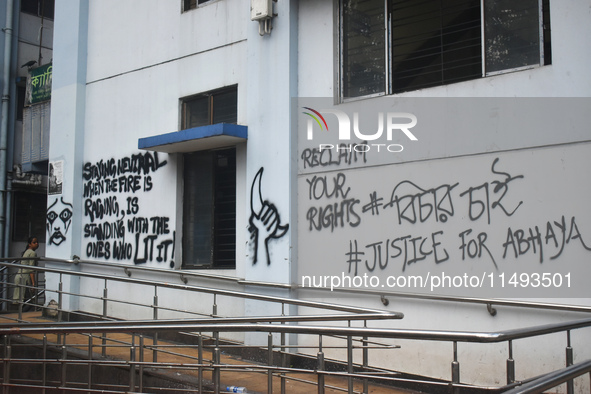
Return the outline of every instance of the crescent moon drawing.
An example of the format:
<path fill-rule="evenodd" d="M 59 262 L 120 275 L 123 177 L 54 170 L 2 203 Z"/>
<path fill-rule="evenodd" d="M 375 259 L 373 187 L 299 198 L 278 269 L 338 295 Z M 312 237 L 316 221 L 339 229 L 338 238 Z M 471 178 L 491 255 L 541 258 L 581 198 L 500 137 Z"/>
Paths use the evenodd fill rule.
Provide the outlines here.
<path fill-rule="evenodd" d="M 262 177 L 264 169 L 262 166 L 256 174 L 251 186 L 250 201 L 251 211 L 250 228 L 255 238 L 255 243 L 254 264 L 258 259 L 258 246 L 259 228 L 262 232 L 260 235 L 264 237 L 264 246 L 266 250 L 267 264 L 270 264 L 270 257 L 268 241 L 273 238 L 282 238 L 287 232 L 289 228 L 289 224 L 284 225 L 280 224 L 281 220 L 276 208 L 273 204 L 263 199 L 262 194 Z"/>
<path fill-rule="evenodd" d="M 250 198 L 251 204 L 251 212 L 258 218 L 260 214 L 263 207 L 263 203 L 261 187 L 262 182 L 262 176 L 264 168 L 262 166 L 255 176 L 251 188 L 251 194 Z M 255 187 L 257 191 L 257 196 L 255 196 Z"/>

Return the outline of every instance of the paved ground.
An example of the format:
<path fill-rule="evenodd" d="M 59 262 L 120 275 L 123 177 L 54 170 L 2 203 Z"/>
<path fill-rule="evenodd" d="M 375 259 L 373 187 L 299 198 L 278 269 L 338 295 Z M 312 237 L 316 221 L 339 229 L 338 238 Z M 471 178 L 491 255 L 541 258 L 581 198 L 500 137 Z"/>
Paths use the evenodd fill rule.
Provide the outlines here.
<path fill-rule="evenodd" d="M 262 372 L 251 371 L 260 366 L 230 355 L 222 354 L 222 363 L 248 369 L 244 370 L 222 372 L 220 380 L 222 389 L 230 385 L 243 386 L 247 388 L 249 393 L 267 393 L 268 375 Z M 158 357 L 158 362 L 169 363 L 196 363 L 197 354 L 197 348 L 178 347 L 175 343 L 159 341 L 158 346 L 168 346 L 168 352 L 159 352 Z M 296 373 L 290 373 L 285 376 L 286 394 L 308 394 L 317 392 L 316 384 L 318 377 L 314 374 Z M 325 380 L 327 394 L 347 392 L 348 383 L 346 378 L 335 376 L 327 376 Z M 108 346 L 107 351 L 108 357 L 121 360 L 130 360 L 129 346 Z M 88 338 L 82 335 L 70 334 L 67 339 L 68 346 L 76 347 L 88 351 Z M 369 393 L 376 394 L 402 394 L 411 392 L 375 385 L 369 385 Z M 182 369 L 171 368 L 166 371 L 168 376 L 183 375 L 198 378 L 198 368 Z M 131 334 L 108 334 L 109 344 L 131 343 Z M 32 322 L 44 322 L 51 321 L 42 318 L 40 312 L 28 312 L 23 314 L 23 319 Z M 280 376 L 273 376 L 273 393 L 281 393 L 281 380 Z M 8 323 L 17 315 L 0 315 L 0 323 Z M 100 354 L 100 338 L 93 340 L 94 353 Z M 145 362 L 152 362 L 152 351 L 146 350 L 143 356 Z M 354 392 L 363 392 L 363 382 L 354 382 Z M 204 382 L 211 382 L 211 371 L 203 371 Z M 48 334 L 47 341 L 57 343 L 57 336 Z M 205 360 L 211 360 L 211 353 L 205 350 L 202 355 Z M 42 339 L 42 334 L 30 336 L 37 339 Z M 152 344 L 151 339 L 146 339 L 145 345 Z M 136 360 L 140 360 L 140 355 L 136 353 Z"/>

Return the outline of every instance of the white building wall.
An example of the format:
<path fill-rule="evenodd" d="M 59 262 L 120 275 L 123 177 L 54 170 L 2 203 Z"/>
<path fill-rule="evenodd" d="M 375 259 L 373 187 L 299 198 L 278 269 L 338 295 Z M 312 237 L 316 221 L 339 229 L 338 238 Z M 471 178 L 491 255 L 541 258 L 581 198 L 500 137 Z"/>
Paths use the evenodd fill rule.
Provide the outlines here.
<path fill-rule="evenodd" d="M 67 259 L 82 255 L 82 240 L 83 226 L 79 209 L 84 205 L 80 190 L 82 186 L 82 175 L 86 105 L 86 75 L 87 61 L 86 56 L 88 12 L 88 1 L 80 1 L 73 4 L 57 1 L 56 6 L 56 19 L 60 18 L 69 23 L 55 23 L 54 43 L 59 42 L 54 48 L 54 56 L 52 88 L 52 103 L 49 156 L 49 162 L 63 162 L 63 181 L 61 194 L 48 196 L 48 211 L 53 211 L 58 215 L 67 210 L 72 213 L 71 219 L 54 222 L 56 226 L 49 226 L 47 237 L 46 256 Z M 68 276 L 64 280 L 64 288 L 76 293 L 80 288 L 78 280 Z M 64 309 L 78 310 L 78 299 L 65 296 L 63 304 Z M 58 289 L 59 276 L 47 274 L 46 281 L 47 289 Z M 46 300 L 58 300 L 58 294 L 48 292 Z M 54 266 L 48 262 L 47 267 Z M 72 267 L 74 271 L 79 267 Z M 53 237 L 56 241 L 52 242 Z"/>
<path fill-rule="evenodd" d="M 118 2 L 99 2 L 91 4 L 89 15 L 88 89 L 87 102 L 92 111 L 88 111 L 86 119 L 87 137 L 85 148 L 85 161 L 93 164 L 112 159 L 118 160 L 134 154 L 151 154 L 137 150 L 138 139 L 180 130 L 180 98 L 231 85 L 238 85 L 238 124 L 249 124 L 245 109 L 247 98 L 245 61 L 246 57 L 245 20 L 239 17 L 246 9 L 237 1 L 216 1 L 181 14 L 180 2 L 173 7 L 164 1 L 142 2 L 141 8 L 132 2 L 122 5 Z M 174 240 L 174 256 L 171 245 L 166 260 L 159 261 L 155 253 L 151 258 L 143 254 L 146 237 L 155 235 L 151 229 L 140 235 L 128 230 L 124 239 L 120 238 L 133 252 L 133 257 L 113 255 L 109 258 L 86 253 L 85 258 L 141 264 L 148 266 L 173 270 L 180 268 L 182 257 L 182 179 L 178 175 L 182 169 L 179 155 L 158 153 L 158 158 L 164 165 L 150 176 L 154 188 L 148 191 L 104 193 L 94 200 L 115 197 L 121 208 L 126 209 L 129 201 L 136 201 L 139 209 L 134 215 L 139 218 L 165 218 L 169 228 L 168 234 L 157 235 L 156 244 Z M 237 258 L 236 270 L 216 270 L 214 274 L 245 277 L 245 235 L 242 230 L 247 226 L 242 204 L 237 204 Z M 161 303 L 178 309 L 197 310 L 210 314 L 212 302 L 203 299 L 187 300 L 163 296 Z M 240 203 L 246 199 L 245 177 L 246 145 L 237 146 L 237 198 Z M 221 299 L 219 309 L 230 315 L 241 315 L 243 308 L 241 304 L 228 299 L 226 306 Z M 140 294 L 122 285 L 116 292 L 130 298 L 145 299 L 152 295 Z M 84 246 L 97 243 L 90 237 L 83 240 Z M 135 23 L 129 24 L 130 13 Z M 122 313 L 115 307 L 113 314 Z M 112 141 L 105 147 L 104 141 Z"/>
<path fill-rule="evenodd" d="M 259 36 L 258 24 L 249 20 L 248 2 L 237 0 L 217 0 L 182 14 L 179 2 L 151 0 L 121 2 L 106 0 L 88 3 L 87 57 L 72 60 L 86 69 L 83 81 L 74 80 L 54 86 L 51 160 L 63 159 L 68 171 L 66 192 L 70 201 L 76 201 L 71 238 L 64 244 L 48 248 L 48 256 L 66 258 L 77 253 L 86 259 L 133 263 L 135 256 L 118 261 L 105 255 L 97 240 L 84 236 L 84 225 L 90 222 L 84 208 L 89 197 L 83 198 L 83 165 L 127 158 L 135 154 L 147 154 L 137 150 L 137 139 L 174 131 L 179 129 L 179 98 L 230 85 L 238 84 L 238 124 L 248 125 L 248 142 L 237 149 L 237 268 L 222 273 L 258 282 L 299 283 L 299 254 L 310 246 L 297 237 L 302 225 L 298 195 L 306 192 L 298 187 L 298 112 L 290 99 L 298 97 L 336 97 L 335 76 L 338 65 L 335 59 L 336 31 L 333 1 L 304 0 L 297 2 L 278 0 L 271 35 Z M 591 33 L 590 8 L 578 0 L 551 1 L 553 65 L 534 69 L 403 94 L 399 97 L 588 97 L 591 90 L 591 78 L 586 71 L 591 53 L 581 50 L 580 39 Z M 390 327 L 488 331 L 575 319 L 577 314 L 498 307 L 498 315 L 490 316 L 484 306 L 389 297 L 390 305 L 385 307 L 378 296 L 346 296 L 338 292 L 323 297 L 300 290 L 298 297 L 401 311 L 407 316 L 401 321 L 380 324 Z M 101 192 L 92 199 L 115 198 L 121 211 L 137 196 L 139 218 L 167 217 L 170 231 L 156 238 L 166 242 L 175 230 L 176 256 L 160 262 L 155 257 L 145 265 L 162 268 L 179 268 L 182 206 L 178 159 L 175 155 L 158 154 L 159 162 L 167 164 L 141 178 L 151 177 L 152 187 L 134 192 Z M 449 378 L 451 344 L 418 344 L 402 341 L 403 349 L 387 351 L 379 361 L 388 367 L 431 376 Z M 484 384 L 503 384 L 506 350 L 503 346 L 460 345 L 461 380 Z M 251 191 L 258 191 L 257 176 L 261 169 L 261 201 L 272 204 L 286 233 L 269 241 L 270 262 L 263 259 L 254 264 L 249 220 L 253 214 Z M 529 376 L 563 364 L 564 338 L 553 338 L 544 343 L 551 354 L 542 353 L 540 343 L 516 345 L 515 353 L 528 361 L 518 363 L 518 374 Z M 251 301 L 241 304 L 228 302 L 224 309 L 227 314 L 265 315 L 281 312 Z M 461 146 L 452 152 L 443 146 L 416 153 L 422 161 L 468 153 Z M 56 59 L 62 58 L 62 78 L 72 72 L 65 65 L 71 51 L 64 36 L 56 33 Z M 547 140 L 545 149 L 555 155 L 554 144 L 585 141 L 585 131 L 569 129 L 570 140 Z M 56 19 L 67 25 L 68 18 L 79 18 L 65 1 L 56 0 Z M 509 150 L 538 146 L 536 130 L 526 131 L 518 146 L 509 146 Z M 400 160 L 400 171 L 415 170 L 418 178 L 427 176 L 425 168 Z M 82 125 L 73 123 L 68 115 L 74 102 L 85 117 Z M 199 303 L 209 308 L 203 300 L 175 300 L 172 294 L 163 297 L 183 308 Z M 462 157 L 445 162 L 461 180 Z M 152 294 L 138 294 L 123 286 L 113 290 L 127 297 L 146 298 Z M 497 153 L 493 147 L 476 144 L 469 153 Z M 577 333 L 576 356 L 588 352 Z M 88 280 L 82 287 L 100 293 L 101 285 Z M 101 305 L 87 301 L 81 308 L 97 312 Z M 360 169 L 364 182 L 370 181 L 373 169 Z M 126 315 L 125 308 L 114 306 L 110 313 Z M 564 302 L 589 305 L 589 298 Z M 133 242 L 135 234 L 129 234 L 124 242 Z M 83 145 L 71 146 L 72 136 Z M 261 339 L 254 336 L 246 340 L 253 343 Z M 287 295 L 283 290 L 268 293 Z M 577 148 L 587 149 L 588 145 L 579 144 Z M 372 105 L 372 100 L 360 100 Z"/>
<path fill-rule="evenodd" d="M 23 121 L 16 116 L 18 102 L 17 84 L 24 87 L 30 68 L 21 66 L 30 61 L 35 61 L 33 68 L 50 63 L 52 59 L 53 27 L 53 20 L 21 12 L 19 2 L 15 1 L 12 8 L 14 16 L 11 36 L 12 48 L 10 64 L 10 86 L 9 115 L 7 143 L 7 171 L 12 172 L 15 165 L 21 165 L 23 157 Z M 7 214 L 7 247 L 6 256 L 19 256 L 26 247 L 26 239 L 13 240 L 11 223 L 16 220 L 12 214 Z M 9 2 L 4 2 L 0 8 L 0 19 L 5 27 L 6 19 L 6 9 Z M 44 242 L 39 245 L 38 253 L 43 255 L 45 247 Z M 0 42 L 0 53 L 4 53 L 4 38 Z M 7 201 L 8 211 L 12 209 L 10 197 Z"/>
<path fill-rule="evenodd" d="M 182 184 L 179 155 L 143 153 L 137 149 L 138 139 L 178 131 L 180 123 L 180 98 L 231 85 L 238 85 L 238 123 L 249 127 L 249 142 L 237 146 L 237 269 L 212 271 L 216 274 L 266 281 L 271 277 L 283 283 L 290 283 L 290 250 L 288 237 L 270 242 L 269 255 L 281 264 L 268 265 L 264 249 L 259 252 L 261 263 L 253 265 L 253 246 L 248 228 L 251 214 L 250 194 L 256 174 L 263 168 L 262 198 L 280 210 L 283 224 L 289 223 L 291 180 L 283 175 L 289 172 L 291 138 L 289 132 L 289 90 L 293 85 L 293 75 L 275 68 L 275 59 L 283 57 L 293 49 L 284 50 L 283 42 L 294 38 L 288 10 L 277 9 L 287 19 L 273 28 L 274 39 L 259 36 L 257 24 L 249 20 L 249 4 L 239 1 L 214 1 L 182 14 L 179 1 L 174 7 L 159 1 L 123 4 L 108 1 L 89 4 L 88 16 L 87 67 L 84 129 L 76 130 L 84 138 L 83 159 L 84 169 L 79 179 L 86 187 L 81 203 L 74 210 L 74 220 L 82 226 L 79 243 L 74 246 L 81 258 L 143 265 L 174 270 L 180 268 L 182 252 Z M 132 190 L 116 176 L 99 174 L 102 167 L 118 166 L 122 160 L 133 159 L 134 154 L 158 160 L 159 168 L 138 174 L 140 190 Z M 132 217 L 143 219 L 165 218 L 168 228 L 167 234 L 155 234 L 151 227 L 145 231 L 124 231 L 126 235 L 100 239 L 95 225 L 116 229 L 122 217 L 125 224 Z M 156 247 L 173 240 L 176 254 L 169 253 L 166 260 L 159 260 Z M 245 305 L 230 300 L 224 314 L 241 315 Z M 114 290 L 120 297 L 132 299 L 139 296 L 133 289 L 122 286 Z M 51 141 L 58 146 L 67 135 L 55 127 Z M 81 307 L 99 313 L 101 304 L 87 299 Z M 83 280 L 82 288 L 100 290 L 101 284 L 91 280 Z M 114 306 L 113 313 L 132 317 L 123 306 Z M 255 306 L 247 306 L 255 314 L 268 313 Z M 252 36 L 258 44 L 248 49 L 247 38 Z M 69 248 L 55 245 L 55 249 L 68 256 Z M 212 303 L 197 301 L 199 307 L 209 310 Z M 171 299 L 178 306 L 186 301 Z M 259 60 L 258 51 L 266 54 Z M 110 186 L 115 180 L 118 190 Z M 276 111 L 279 100 L 282 111 Z M 225 286 L 213 281 L 212 286 Z"/>
<path fill-rule="evenodd" d="M 584 109 L 577 118 L 567 117 L 569 125 L 564 127 L 550 122 L 534 126 L 531 119 L 519 119 L 519 111 L 513 120 L 519 125 L 514 128 L 491 131 L 491 125 L 500 120 L 490 117 L 480 130 L 462 129 L 462 122 L 448 122 L 459 108 L 449 101 L 448 113 L 436 111 L 438 101 L 433 100 L 433 110 L 440 118 L 418 117 L 421 124 L 429 123 L 418 142 L 404 141 L 405 150 L 398 157 L 389 159 L 396 165 L 353 165 L 354 171 L 344 165 L 303 170 L 300 160 L 299 271 L 313 255 L 318 269 L 310 272 L 339 275 L 347 273 L 344 255 L 349 241 L 356 238 L 400 236 L 430 228 L 408 224 L 397 230 L 394 223 L 373 221 L 374 228 L 365 226 L 349 231 L 336 229 L 326 237 L 317 231 L 310 235 L 305 211 L 315 203 L 319 206 L 336 201 L 327 198 L 312 202 L 304 196 L 314 175 L 328 178 L 329 187 L 338 172 L 346 174 L 352 197 L 368 202 L 367 193 L 384 187 L 390 181 L 409 179 L 424 187 L 435 186 L 452 179 L 465 183 L 477 170 L 479 162 L 513 156 L 516 164 L 530 162 L 535 157 L 545 157 L 546 164 L 555 162 L 555 156 L 578 157 L 578 164 L 563 172 L 564 168 L 546 172 L 539 167 L 538 173 L 551 184 L 561 179 L 562 188 L 544 188 L 544 179 L 527 186 L 532 193 L 524 201 L 529 204 L 534 200 L 550 202 L 543 210 L 520 218 L 521 223 L 541 221 L 545 213 L 562 209 L 577 212 L 577 219 L 585 222 L 579 228 L 588 228 L 585 243 L 589 245 L 591 230 L 585 206 L 590 192 L 588 180 L 577 176 L 578 168 L 587 168 L 590 134 Z M 552 65 L 453 84 L 403 93 L 391 97 L 391 111 L 410 112 L 406 99 L 465 97 L 471 98 L 504 97 L 590 97 L 591 78 L 587 70 L 591 52 L 582 50 L 581 34 L 590 33 L 591 10 L 585 2 L 571 1 L 551 1 Z M 384 98 L 362 99 L 343 105 L 330 106 L 338 98 L 336 48 L 339 42 L 335 1 L 299 1 L 299 28 L 298 97 L 328 98 L 321 107 L 323 101 L 302 100 L 314 109 L 327 108 L 364 114 L 371 108 L 383 108 Z M 496 306 L 497 316 L 491 316 L 483 305 L 413 299 L 386 295 L 388 309 L 403 312 L 406 317 L 402 321 L 376 323 L 380 326 L 440 330 L 492 331 L 578 319 L 582 314 Z M 383 351 L 378 362 L 402 371 L 449 379 L 453 353 L 450 343 L 393 341 L 403 347 L 399 350 Z M 478 345 L 458 344 L 462 381 L 486 385 L 499 385 L 505 382 L 505 361 L 508 356 L 507 344 Z M 536 375 L 565 365 L 564 355 L 565 335 L 551 335 L 515 343 L 514 355 L 517 365 L 517 379 Z M 384 308 L 379 295 L 347 296 L 343 292 L 323 293 L 300 290 L 299 297 L 334 302 L 345 302 L 367 307 Z M 532 298 L 531 302 L 582 305 L 591 305 L 590 293 L 583 289 L 575 299 L 557 298 Z M 579 243 L 561 262 L 577 264 L 584 272 L 590 251 Z M 588 342 L 584 338 L 590 330 L 578 331 L 575 358 L 581 360 L 590 352 Z M 476 111 L 487 99 L 463 101 Z M 400 269 L 393 269 L 391 260 L 388 270 L 377 274 L 384 280 L 386 273 L 400 275 Z M 589 381 L 582 378 L 577 387 L 582 390 Z M 430 264 L 430 268 L 434 273 L 446 269 Z M 496 298 L 509 297 L 502 292 L 496 292 Z M 499 110 L 500 119 L 511 113 Z M 547 190 L 558 197 L 547 198 Z M 478 124 L 466 120 L 465 125 Z M 361 273 L 366 272 L 361 261 Z M 576 201 L 568 202 L 573 194 Z M 583 108 L 589 101 L 581 101 Z"/>

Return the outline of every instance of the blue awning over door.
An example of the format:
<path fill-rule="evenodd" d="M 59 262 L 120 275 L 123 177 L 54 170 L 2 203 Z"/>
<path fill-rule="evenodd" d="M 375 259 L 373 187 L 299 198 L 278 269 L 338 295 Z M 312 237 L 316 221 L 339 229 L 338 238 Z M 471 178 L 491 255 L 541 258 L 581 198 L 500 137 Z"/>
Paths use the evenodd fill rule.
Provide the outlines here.
<path fill-rule="evenodd" d="M 182 153 L 213 149 L 233 146 L 247 141 L 247 126 L 225 123 L 213 124 L 215 125 L 202 126 L 154 136 L 142 138 L 138 139 L 138 149 L 170 153 Z"/>

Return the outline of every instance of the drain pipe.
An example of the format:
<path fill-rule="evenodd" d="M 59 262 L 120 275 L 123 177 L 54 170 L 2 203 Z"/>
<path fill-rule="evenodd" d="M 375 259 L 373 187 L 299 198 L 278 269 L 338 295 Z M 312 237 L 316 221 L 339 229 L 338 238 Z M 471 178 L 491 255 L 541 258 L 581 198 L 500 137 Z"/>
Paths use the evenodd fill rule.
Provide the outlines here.
<path fill-rule="evenodd" d="M 10 95 L 10 69 L 12 57 L 13 19 L 14 0 L 6 0 L 6 25 L 4 29 L 4 35 L 5 39 L 4 48 L 4 58 L 2 82 L 3 87 L 1 101 L 0 149 L 0 256 L 5 257 L 4 245 L 6 216 L 6 183 L 7 173 L 6 169 L 8 124 Z"/>
<path fill-rule="evenodd" d="M 14 0 L 6 0 L 6 25 L 3 30 L 5 39 L 3 73 L 1 82 L 2 86 L 2 92 L 0 114 L 0 257 L 5 257 L 7 250 L 4 245 L 6 244 L 5 228 L 6 220 L 5 214 L 6 182 L 6 169 L 8 124 L 10 96 L 10 71 L 12 55 L 13 17 Z M 7 289 L 4 285 L 1 290 L 2 296 L 6 299 L 8 295 Z M 3 309 L 7 307 L 7 303 L 3 303 Z M 6 277 L 2 277 L 4 283 L 6 283 Z"/>

